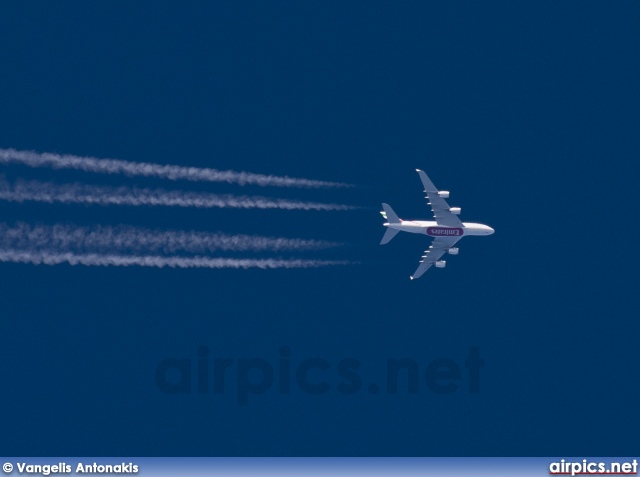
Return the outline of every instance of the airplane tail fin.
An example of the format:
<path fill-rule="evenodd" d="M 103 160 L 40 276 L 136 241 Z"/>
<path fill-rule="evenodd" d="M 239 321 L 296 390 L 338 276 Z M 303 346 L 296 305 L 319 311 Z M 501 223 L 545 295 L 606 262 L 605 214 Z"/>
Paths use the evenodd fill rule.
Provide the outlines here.
<path fill-rule="evenodd" d="M 387 204 L 383 203 L 382 206 L 384 210 L 381 214 L 387 221 L 389 224 L 400 223 L 400 220 L 391 207 Z M 391 228 L 388 228 L 379 244 L 383 245 L 391 241 L 395 237 L 399 230 Z"/>
<path fill-rule="evenodd" d="M 389 223 L 400 223 L 400 220 L 393 210 L 388 204 L 384 203 L 382 203 L 382 208 L 383 206 L 384 212 L 383 217 L 387 219 Z"/>

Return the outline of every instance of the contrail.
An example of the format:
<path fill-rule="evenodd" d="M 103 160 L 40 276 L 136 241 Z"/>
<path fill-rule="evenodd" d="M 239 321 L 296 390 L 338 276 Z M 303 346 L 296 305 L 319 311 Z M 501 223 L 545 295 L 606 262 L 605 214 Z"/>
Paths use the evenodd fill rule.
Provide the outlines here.
<path fill-rule="evenodd" d="M 12 185 L 4 177 L 0 176 L 0 200 L 19 202 L 35 201 L 49 203 L 113 205 L 193 207 L 200 208 L 244 208 L 335 211 L 359 209 L 358 207 L 329 203 L 320 203 L 252 196 L 219 195 L 202 192 L 170 191 L 159 189 L 128 187 L 116 187 L 89 185 L 76 183 L 60 185 L 49 182 L 27 181 L 18 180 Z"/>
<path fill-rule="evenodd" d="M 166 267 L 175 268 L 208 268 L 212 269 L 229 268 L 241 269 L 256 268 L 268 269 L 283 268 L 315 268 L 329 266 L 347 265 L 351 263 L 347 261 L 263 259 L 241 259 L 197 257 L 175 257 L 123 255 L 109 254 L 80 254 L 69 252 L 63 253 L 52 251 L 36 251 L 0 250 L 0 262 L 7 262 L 52 265 L 67 263 L 71 265 L 100 266 L 134 266 L 162 268 Z"/>
<path fill-rule="evenodd" d="M 119 250 L 131 253 L 174 253 L 178 252 L 200 254 L 221 251 L 267 251 L 271 252 L 323 250 L 340 246 L 340 243 L 318 240 L 311 240 L 244 235 L 231 235 L 198 231 L 158 230 L 123 225 L 82 227 L 68 224 L 44 225 L 31 225 L 20 221 L 13 226 L 0 222 L 0 248 L 8 249 L 29 250 L 52 249 L 79 252 L 111 252 Z"/>
<path fill-rule="evenodd" d="M 123 174 L 129 176 L 139 176 L 154 177 L 175 180 L 183 180 L 209 182 L 222 182 L 249 185 L 307 188 L 323 188 L 352 187 L 349 184 L 270 175 L 257 174 L 245 172 L 225 171 L 207 168 L 187 167 L 182 166 L 135 162 L 113 159 L 103 159 L 70 155 L 61 155 L 50 153 L 38 153 L 31 151 L 18 151 L 14 149 L 0 149 L 0 164 L 23 164 L 34 168 L 39 167 L 47 167 L 55 169 L 74 169 L 93 173 L 116 174 Z"/>

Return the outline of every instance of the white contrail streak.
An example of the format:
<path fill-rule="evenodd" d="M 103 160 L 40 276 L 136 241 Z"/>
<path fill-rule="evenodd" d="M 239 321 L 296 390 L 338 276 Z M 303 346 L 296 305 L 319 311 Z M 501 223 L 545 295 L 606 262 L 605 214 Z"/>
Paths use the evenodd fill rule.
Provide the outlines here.
<path fill-rule="evenodd" d="M 344 210 L 353 210 L 359 208 L 346 205 L 308 202 L 252 196 L 219 195 L 202 192 L 170 191 L 159 189 L 128 187 L 116 187 L 89 185 L 76 183 L 60 185 L 49 182 L 27 181 L 19 180 L 12 184 L 0 176 L 0 200 L 19 202 L 35 201 L 49 203 L 148 206 L 164 206 L 210 208 L 244 208 L 335 211 Z"/>
<path fill-rule="evenodd" d="M 347 265 L 351 263 L 347 261 L 310 260 L 256 259 L 240 259 L 224 258 L 190 257 L 136 256 L 109 254 L 80 254 L 68 252 L 41 251 L 0 250 L 0 262 L 5 262 L 52 265 L 67 263 L 71 265 L 100 266 L 134 266 L 162 268 L 166 267 L 175 268 L 208 268 L 212 269 L 229 268 L 241 269 L 256 268 L 268 269 L 281 268 L 315 268 L 329 266 Z"/>
<path fill-rule="evenodd" d="M 207 168 L 187 167 L 172 165 L 163 165 L 151 163 L 143 163 L 112 159 L 103 159 L 70 155 L 61 155 L 50 153 L 38 153 L 31 151 L 20 151 L 13 149 L 0 149 L 0 164 L 23 164 L 34 168 L 39 167 L 47 167 L 55 169 L 75 169 L 93 173 L 122 174 L 129 176 L 141 176 L 162 178 L 166 179 L 211 182 L 224 182 L 242 185 L 276 186 L 280 187 L 319 188 L 349 187 L 352 185 L 336 182 L 329 182 L 282 176 L 265 175 L 245 172 L 225 171 Z"/>
<path fill-rule="evenodd" d="M 343 245 L 339 243 L 319 240 L 311 240 L 244 235 L 231 235 L 198 231 L 164 230 L 155 230 L 125 225 L 111 226 L 98 225 L 89 227 L 83 227 L 67 224 L 43 225 L 31 225 L 21 221 L 12 226 L 0 222 L 0 248 L 29 250 L 52 249 L 79 252 L 111 252 L 119 250 L 131 253 L 174 253 L 179 252 L 199 254 L 221 251 L 266 251 L 270 252 L 323 250 Z"/>

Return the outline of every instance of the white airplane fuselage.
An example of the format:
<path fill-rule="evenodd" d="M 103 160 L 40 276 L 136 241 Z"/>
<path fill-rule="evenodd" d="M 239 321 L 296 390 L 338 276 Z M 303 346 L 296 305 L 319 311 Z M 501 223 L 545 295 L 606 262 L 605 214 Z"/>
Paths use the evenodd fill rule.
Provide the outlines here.
<path fill-rule="evenodd" d="M 475 235 L 476 236 L 484 236 L 494 234 L 494 229 L 486 225 L 477 223 L 466 222 L 462 223 L 462 227 L 452 227 L 439 225 L 434 221 L 403 220 L 401 218 L 399 223 L 385 223 L 384 226 L 401 231 L 426 235 L 434 237 L 458 237 Z"/>

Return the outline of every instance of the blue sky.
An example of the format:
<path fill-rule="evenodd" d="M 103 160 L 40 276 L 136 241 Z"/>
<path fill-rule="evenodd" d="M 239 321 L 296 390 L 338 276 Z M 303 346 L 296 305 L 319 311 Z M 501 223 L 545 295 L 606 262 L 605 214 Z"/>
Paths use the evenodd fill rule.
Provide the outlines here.
<path fill-rule="evenodd" d="M 0 203 L 4 222 L 100 224 L 344 241 L 345 247 L 308 256 L 360 262 L 346 267 L 296 270 L 191 270 L 0 264 L 4 382 L 1 440 L 7 455 L 619 455 L 634 452 L 627 430 L 638 425 L 637 293 L 638 255 L 634 248 L 639 145 L 639 5 L 635 2 L 491 2 L 321 3 L 209 2 L 140 2 L 3 3 L 0 7 L 0 147 L 291 176 L 357 184 L 351 189 L 303 190 L 179 182 L 2 166 L 8 178 L 256 195 L 362 206 L 354 211 L 220 210 Z M 464 239 L 444 270 L 432 270 L 414 283 L 408 280 L 428 242 L 425 237 L 403 234 L 381 248 L 380 202 L 388 202 L 402 218 L 430 218 L 415 168 L 425 169 L 438 188 L 451 191 L 450 205 L 462 207 L 462 220 L 486 223 L 497 231 L 492 237 Z M 278 367 L 281 346 L 287 346 L 294 366 L 313 356 L 331 363 L 332 368 L 309 376 L 332 385 L 327 394 L 311 395 L 298 388 L 281 395 L 276 386 L 238 406 L 234 377 L 240 359 L 261 358 Z M 197 360 L 200 346 L 208 347 L 210 358 L 231 358 L 235 364 L 225 393 L 167 395 L 154 382 L 158 364 L 169 357 Z M 446 396 L 431 392 L 423 379 L 429 362 L 444 357 L 464 366 L 470 347 L 478 347 L 484 360 L 479 393 L 469 393 L 464 372 L 458 390 Z M 388 395 L 383 386 L 386 360 L 404 356 L 420 363 L 420 392 Z M 349 396 L 338 393 L 337 363 L 346 357 L 361 361 L 362 390 Z M 377 395 L 367 392 L 371 382 L 384 388 Z"/>

